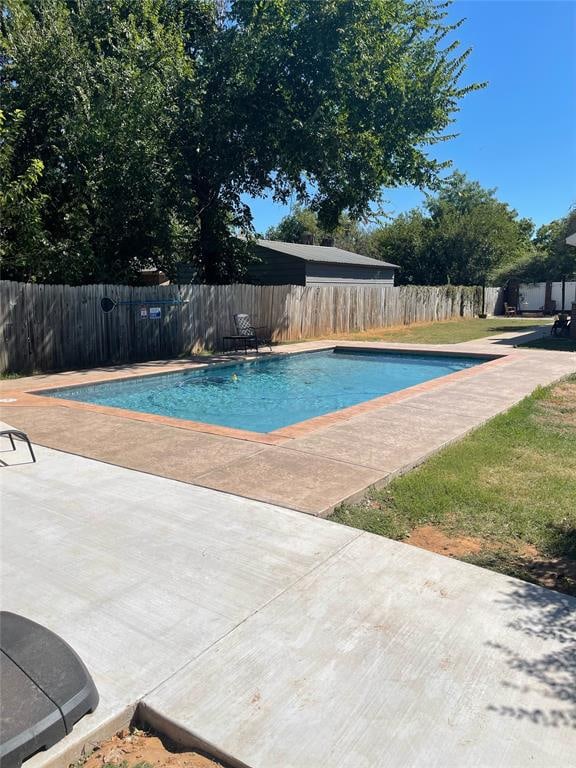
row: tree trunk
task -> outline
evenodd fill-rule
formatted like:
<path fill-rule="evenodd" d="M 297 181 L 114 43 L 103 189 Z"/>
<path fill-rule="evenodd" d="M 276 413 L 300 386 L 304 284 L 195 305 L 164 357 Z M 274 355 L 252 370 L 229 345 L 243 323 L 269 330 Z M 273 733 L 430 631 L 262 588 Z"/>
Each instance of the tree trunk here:
<path fill-rule="evenodd" d="M 222 281 L 221 266 L 222 254 L 220 253 L 221 247 L 221 242 L 218 236 L 218 211 L 216 206 L 209 203 L 200 209 L 199 218 L 199 243 L 200 259 L 203 269 L 205 281 L 210 284 L 216 284 Z"/>
<path fill-rule="evenodd" d="M 225 213 L 221 207 L 219 199 L 219 190 L 213 187 L 203 179 L 198 179 L 194 191 L 198 202 L 199 210 L 198 214 L 199 224 L 199 259 L 203 268 L 204 280 L 209 284 L 217 284 L 222 282 L 225 277 L 223 273 L 225 261 L 222 247 L 227 235 L 226 218 Z"/>

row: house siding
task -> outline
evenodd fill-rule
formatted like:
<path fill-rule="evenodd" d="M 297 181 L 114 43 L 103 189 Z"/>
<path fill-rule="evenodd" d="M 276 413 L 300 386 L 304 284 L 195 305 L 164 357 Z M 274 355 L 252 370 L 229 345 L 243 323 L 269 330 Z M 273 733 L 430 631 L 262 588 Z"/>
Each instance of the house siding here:
<path fill-rule="evenodd" d="M 306 262 L 292 256 L 270 251 L 257 245 L 255 252 L 260 261 L 254 262 L 248 266 L 247 274 L 251 282 L 264 285 L 306 285 Z"/>
<path fill-rule="evenodd" d="M 259 259 L 248 266 L 247 273 L 249 280 L 254 283 L 264 285 L 320 285 L 394 285 L 394 267 L 383 264 L 380 266 L 312 261 L 257 245 L 255 249 L 256 255 Z"/>
<path fill-rule="evenodd" d="M 394 268 L 385 266 L 379 267 L 311 262 L 306 262 L 306 285 L 359 285 L 363 284 L 378 285 L 394 285 Z"/>

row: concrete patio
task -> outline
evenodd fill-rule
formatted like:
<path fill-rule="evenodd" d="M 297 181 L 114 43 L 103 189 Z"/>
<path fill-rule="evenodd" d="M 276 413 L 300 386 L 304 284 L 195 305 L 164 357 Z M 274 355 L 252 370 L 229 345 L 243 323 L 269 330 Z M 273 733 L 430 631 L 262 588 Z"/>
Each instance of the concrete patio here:
<path fill-rule="evenodd" d="M 61 634 L 80 653 L 93 675 L 102 697 L 98 710 L 82 720 L 62 743 L 26 762 L 26 768 L 65 768 L 83 749 L 127 723 L 138 704 L 145 721 L 191 745 L 201 744 L 250 768 L 397 768 L 401 766 L 504 768 L 565 768 L 576 754 L 574 636 L 576 600 L 460 562 L 290 510 L 44 448 L 38 448 L 38 464 L 30 464 L 23 447 L 15 454 L 1 453 L 11 466 L 1 470 L 2 496 L 2 609 L 20 612 Z M 426 413 L 427 404 L 410 405 L 414 413 Z"/>
<path fill-rule="evenodd" d="M 383 484 L 425 460 L 428 456 L 515 404 L 540 385 L 546 385 L 576 370 L 576 354 L 516 348 L 512 345 L 528 334 L 509 333 L 472 342 L 443 346 L 345 342 L 339 344 L 353 347 L 484 355 L 500 354 L 502 359 L 265 435 L 100 406 L 53 399 L 37 394 L 25 394 L 31 390 L 197 367 L 201 361 L 165 361 L 108 369 L 49 375 L 0 382 L 0 395 L 9 401 L 0 406 L 0 417 L 28 432 L 37 443 L 64 451 L 321 516 L 329 514 L 339 503 L 360 497 L 368 486 Z M 292 353 L 335 346 L 334 340 L 290 345 L 276 348 L 275 353 Z"/>

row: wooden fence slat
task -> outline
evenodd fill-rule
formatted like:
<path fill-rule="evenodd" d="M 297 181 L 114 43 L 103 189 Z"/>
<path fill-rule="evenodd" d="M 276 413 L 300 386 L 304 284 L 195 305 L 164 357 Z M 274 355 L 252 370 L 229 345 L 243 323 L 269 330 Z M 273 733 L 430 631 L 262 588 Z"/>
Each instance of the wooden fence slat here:
<path fill-rule="evenodd" d="M 220 348 L 223 336 L 233 332 L 233 315 L 241 311 L 250 314 L 256 324 L 268 327 L 274 339 L 280 341 L 326 336 L 422 321 L 444 320 L 459 316 L 472 317 L 482 311 L 482 292 L 480 287 L 438 286 L 313 286 L 197 285 L 136 287 L 109 285 L 71 286 L 29 284 L 0 280 L 0 371 L 26 373 L 87 367 L 169 358 L 202 350 Z M 490 315 L 501 310 L 502 289 L 488 286 L 485 295 L 485 309 Z M 140 319 L 140 306 L 153 306 L 156 300 L 161 310 L 161 319 Z M 101 310 L 100 301 L 106 296 L 123 303 L 106 314 Z"/>

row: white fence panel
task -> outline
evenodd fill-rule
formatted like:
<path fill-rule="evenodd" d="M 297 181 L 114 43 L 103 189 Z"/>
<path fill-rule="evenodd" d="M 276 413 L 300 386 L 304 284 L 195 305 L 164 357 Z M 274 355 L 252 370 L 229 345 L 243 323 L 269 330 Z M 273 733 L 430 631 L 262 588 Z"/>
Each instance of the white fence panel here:
<path fill-rule="evenodd" d="M 544 310 L 546 290 L 546 282 L 539 282 L 537 283 L 524 283 L 519 285 L 519 307 L 521 311 L 539 311 Z M 564 305 L 566 309 L 570 309 L 573 301 L 576 301 L 576 281 L 567 281 L 565 284 L 565 300 Z M 556 302 L 556 312 L 562 308 L 562 282 L 552 282 L 551 299 Z"/>
<path fill-rule="evenodd" d="M 576 281 L 567 282 L 565 284 L 565 301 L 564 306 L 566 310 L 570 310 L 573 301 L 576 301 Z M 556 301 L 556 310 L 562 310 L 562 282 L 552 282 L 552 291 L 551 295 L 552 299 Z"/>
<path fill-rule="evenodd" d="M 541 283 L 527 284 L 521 284 L 519 288 L 519 307 L 521 311 L 534 311 L 543 310 L 545 299 L 545 282 L 539 282 Z"/>

